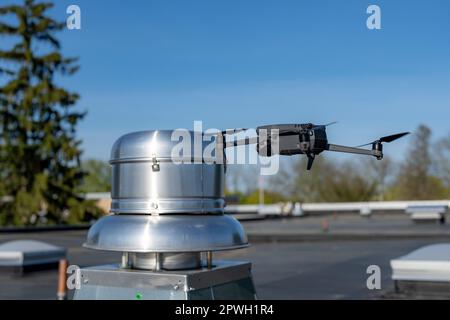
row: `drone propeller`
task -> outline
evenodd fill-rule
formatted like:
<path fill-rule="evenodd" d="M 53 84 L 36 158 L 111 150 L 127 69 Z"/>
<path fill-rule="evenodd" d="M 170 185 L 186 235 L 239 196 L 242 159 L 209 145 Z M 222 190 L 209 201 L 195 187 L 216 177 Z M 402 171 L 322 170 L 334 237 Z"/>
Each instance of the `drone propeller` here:
<path fill-rule="evenodd" d="M 324 125 L 315 125 L 314 128 L 319 127 L 327 127 L 338 123 L 338 121 L 334 121 L 329 123 L 328 123 Z"/>
<path fill-rule="evenodd" d="M 405 132 L 397 134 L 387 136 L 380 138 L 380 142 L 386 142 L 388 143 L 398 139 L 411 133 L 409 132 Z"/>
<path fill-rule="evenodd" d="M 409 132 L 402 132 L 404 133 L 400 133 L 382 137 L 379 139 L 369 143 L 358 146 L 356 147 L 358 148 L 366 146 L 384 142 L 389 143 L 409 134 L 411 133 Z"/>

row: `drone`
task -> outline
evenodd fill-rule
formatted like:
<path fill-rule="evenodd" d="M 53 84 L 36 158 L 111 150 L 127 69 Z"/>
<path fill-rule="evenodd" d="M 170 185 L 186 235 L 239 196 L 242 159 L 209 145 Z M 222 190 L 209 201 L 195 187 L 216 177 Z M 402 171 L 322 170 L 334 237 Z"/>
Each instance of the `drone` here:
<path fill-rule="evenodd" d="M 404 132 L 382 137 L 369 143 L 354 147 L 332 144 L 328 143 L 326 131 L 327 126 L 337 123 L 335 122 L 324 125 L 315 125 L 311 123 L 301 124 L 282 124 L 261 126 L 256 128 L 257 137 L 248 138 L 231 141 L 226 141 L 226 135 L 231 135 L 249 129 L 233 129 L 219 132 L 218 136 L 223 144 L 223 148 L 234 147 L 244 145 L 256 144 L 256 149 L 259 155 L 267 157 L 278 154 L 291 156 L 290 155 L 304 154 L 308 157 L 307 170 L 312 168 L 316 156 L 325 151 L 331 151 L 373 156 L 380 161 L 383 157 L 383 143 L 389 143 L 405 136 L 411 132 Z M 273 148 L 272 145 L 274 136 L 278 136 L 278 148 Z M 371 149 L 362 148 L 371 145 Z"/>

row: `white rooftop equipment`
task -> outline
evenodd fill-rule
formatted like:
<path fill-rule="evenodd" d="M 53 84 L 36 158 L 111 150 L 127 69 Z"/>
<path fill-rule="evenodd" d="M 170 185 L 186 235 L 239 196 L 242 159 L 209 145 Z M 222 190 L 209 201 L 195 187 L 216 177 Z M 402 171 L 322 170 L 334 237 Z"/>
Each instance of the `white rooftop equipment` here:
<path fill-rule="evenodd" d="M 0 244 L 0 267 L 16 268 L 19 270 L 24 270 L 35 267 L 41 267 L 47 265 L 57 264 L 60 259 L 64 259 L 66 256 L 66 250 L 67 249 L 39 241 L 29 240 L 18 240 L 14 241 L 11 241 Z"/>
<path fill-rule="evenodd" d="M 416 222 L 436 222 L 445 223 L 445 216 L 448 210 L 448 205 L 414 205 L 412 206 L 407 206 L 406 213 L 410 214 L 411 219 Z"/>
<path fill-rule="evenodd" d="M 302 204 L 298 202 L 297 201 L 294 205 L 292 212 L 292 215 L 295 216 L 304 216 L 305 214 L 303 210 L 302 209 Z"/>
<path fill-rule="evenodd" d="M 450 296 L 450 243 L 440 243 L 426 246 L 418 249 L 404 256 L 391 260 L 392 278 L 395 282 L 396 286 L 397 293 L 411 294 L 415 296 L 422 295 L 429 295 Z"/>

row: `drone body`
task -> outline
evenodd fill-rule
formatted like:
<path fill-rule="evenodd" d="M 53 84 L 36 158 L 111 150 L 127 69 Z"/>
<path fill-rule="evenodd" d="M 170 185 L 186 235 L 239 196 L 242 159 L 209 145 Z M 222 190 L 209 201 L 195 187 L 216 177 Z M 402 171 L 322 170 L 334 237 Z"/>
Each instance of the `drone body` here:
<path fill-rule="evenodd" d="M 287 155 L 305 154 L 308 158 L 307 170 L 311 170 L 315 156 L 324 151 L 331 151 L 358 154 L 374 156 L 380 161 L 383 157 L 383 147 L 382 143 L 388 143 L 398 139 L 410 133 L 405 132 L 388 136 L 386 136 L 362 146 L 356 147 L 329 144 L 326 132 L 326 127 L 334 123 L 323 125 L 315 125 L 310 122 L 305 124 L 284 124 L 260 126 L 256 130 L 258 137 L 255 139 L 247 139 L 235 141 L 231 143 L 227 142 L 224 146 L 229 147 L 248 144 L 256 144 L 258 154 L 262 156 L 271 156 L 276 154 Z M 232 134 L 246 129 L 238 129 L 231 132 L 227 131 L 222 134 Z M 272 145 L 274 138 L 277 138 L 278 148 L 274 148 Z M 360 148 L 371 144 L 371 149 Z"/>

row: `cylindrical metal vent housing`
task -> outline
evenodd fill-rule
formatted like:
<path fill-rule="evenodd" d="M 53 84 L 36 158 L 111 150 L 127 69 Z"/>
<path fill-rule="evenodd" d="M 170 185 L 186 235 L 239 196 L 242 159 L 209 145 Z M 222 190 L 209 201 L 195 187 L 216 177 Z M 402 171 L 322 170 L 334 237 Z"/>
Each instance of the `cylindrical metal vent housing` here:
<path fill-rule="evenodd" d="M 155 130 L 138 132 L 127 134 L 118 139 L 112 148 L 110 162 L 112 166 L 112 199 L 111 212 L 118 214 L 131 214 L 222 213 L 224 205 L 224 165 L 216 162 L 214 136 L 204 141 L 202 132 L 168 130 Z"/>
<path fill-rule="evenodd" d="M 202 133 L 183 130 L 159 130 L 130 133 L 119 138 L 113 146 L 111 154 L 112 175 L 111 210 L 113 214 L 101 218 L 90 228 L 84 246 L 92 249 L 118 251 L 126 253 L 125 265 L 136 269 L 159 270 L 193 269 L 201 267 L 201 252 L 206 252 L 210 258 L 212 251 L 239 249 L 249 245 L 243 226 L 234 218 L 223 213 L 224 203 L 224 166 L 221 161 L 216 161 L 216 151 L 214 138 L 204 141 Z"/>

